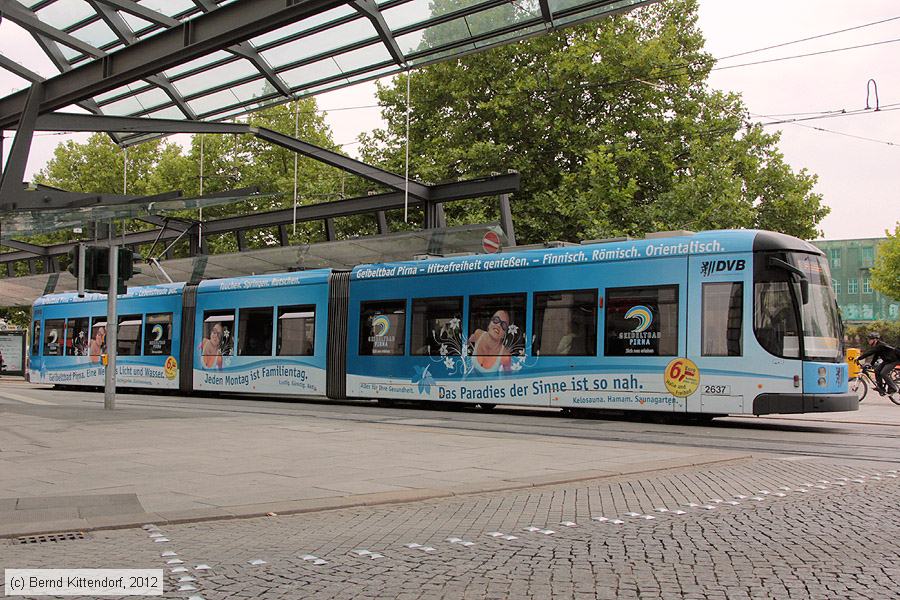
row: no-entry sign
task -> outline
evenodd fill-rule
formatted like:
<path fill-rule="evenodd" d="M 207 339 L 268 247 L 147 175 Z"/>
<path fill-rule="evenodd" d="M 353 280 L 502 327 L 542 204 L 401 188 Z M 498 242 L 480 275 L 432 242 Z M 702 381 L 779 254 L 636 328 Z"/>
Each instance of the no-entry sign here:
<path fill-rule="evenodd" d="M 482 243 L 483 248 L 486 253 L 499 253 L 501 246 L 500 237 L 495 231 L 489 231 L 483 236 Z"/>

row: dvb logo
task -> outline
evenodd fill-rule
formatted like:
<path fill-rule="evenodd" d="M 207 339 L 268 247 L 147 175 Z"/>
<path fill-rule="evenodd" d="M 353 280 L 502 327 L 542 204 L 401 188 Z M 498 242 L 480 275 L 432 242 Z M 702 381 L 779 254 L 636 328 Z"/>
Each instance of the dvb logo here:
<path fill-rule="evenodd" d="M 746 261 L 742 259 L 731 260 L 705 261 L 701 262 L 701 275 L 705 277 L 717 273 L 724 272 L 741 271 L 745 269 L 746 265 Z"/>

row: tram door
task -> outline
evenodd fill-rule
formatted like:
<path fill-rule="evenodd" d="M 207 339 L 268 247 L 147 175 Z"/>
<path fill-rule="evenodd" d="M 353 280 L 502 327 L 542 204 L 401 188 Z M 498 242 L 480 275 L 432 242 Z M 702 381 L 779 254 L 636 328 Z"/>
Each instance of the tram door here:
<path fill-rule="evenodd" d="M 746 370 L 745 345 L 752 332 L 752 269 L 748 254 L 691 256 L 689 260 L 688 295 L 687 358 L 697 366 L 699 381 L 696 390 L 686 398 L 686 411 L 715 414 L 743 413 L 745 402 L 752 403 L 744 388 L 747 379 L 741 373 Z"/>

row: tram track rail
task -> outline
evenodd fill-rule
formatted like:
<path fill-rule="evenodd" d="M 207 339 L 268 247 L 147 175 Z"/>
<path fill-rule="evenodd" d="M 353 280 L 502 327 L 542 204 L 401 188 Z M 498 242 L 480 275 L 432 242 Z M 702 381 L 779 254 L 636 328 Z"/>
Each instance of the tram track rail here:
<path fill-rule="evenodd" d="M 453 412 L 410 406 L 386 408 L 367 403 L 306 400 L 258 400 L 236 397 L 223 398 L 159 396 L 152 402 L 130 395 L 123 395 L 120 400 L 122 406 L 198 412 L 232 414 L 236 413 L 291 417 L 301 417 L 381 425 L 438 428 L 470 433 L 550 437 L 572 440 L 616 442 L 635 442 L 668 446 L 770 454 L 786 456 L 900 464 L 900 437 L 888 432 L 852 430 L 845 425 L 828 422 L 767 421 L 758 423 L 745 420 L 720 420 L 707 424 L 671 424 L 647 423 L 600 415 L 593 418 L 574 418 L 544 409 L 520 409 L 498 410 L 489 414 L 463 411 Z M 767 432 L 787 434 L 836 436 L 840 439 L 779 439 L 773 436 L 765 436 Z M 873 440 L 897 440 L 897 445 L 869 443 Z M 83 398 L 83 403 L 102 404 L 101 400 Z M 746 435 L 741 432 L 756 432 L 761 436 Z"/>

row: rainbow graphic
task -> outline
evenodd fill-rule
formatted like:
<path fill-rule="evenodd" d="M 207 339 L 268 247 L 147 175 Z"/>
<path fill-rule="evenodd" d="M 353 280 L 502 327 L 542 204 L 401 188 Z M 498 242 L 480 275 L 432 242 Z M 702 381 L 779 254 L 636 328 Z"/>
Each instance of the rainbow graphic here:
<path fill-rule="evenodd" d="M 638 325 L 631 331 L 636 332 L 643 332 L 649 328 L 653 321 L 652 310 L 646 306 L 641 305 L 630 308 L 625 314 L 625 319 L 638 319 L 639 321 Z"/>
<path fill-rule="evenodd" d="M 390 322 L 388 318 L 383 315 L 379 315 L 373 319 L 372 324 L 374 335 L 377 337 L 382 337 L 387 335 L 390 330 Z"/>
<path fill-rule="evenodd" d="M 163 335 L 163 328 L 161 324 L 155 324 L 151 330 L 151 334 L 153 337 L 153 341 L 160 341 Z"/>

